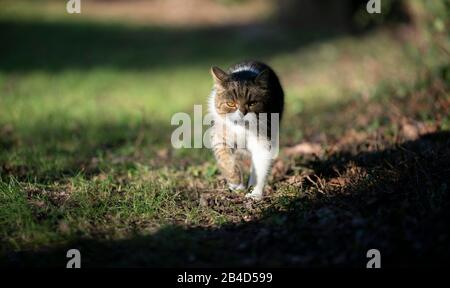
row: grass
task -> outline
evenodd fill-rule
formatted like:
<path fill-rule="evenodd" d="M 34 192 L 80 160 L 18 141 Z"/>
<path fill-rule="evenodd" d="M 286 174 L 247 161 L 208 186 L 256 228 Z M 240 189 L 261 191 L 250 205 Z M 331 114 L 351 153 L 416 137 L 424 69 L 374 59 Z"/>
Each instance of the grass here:
<path fill-rule="evenodd" d="M 174 28 L 127 23 L 109 23 L 64 15 L 55 16 L 17 4 L 0 12 L 0 30 L 2 34 L 0 69 L 0 212 L 1 264 L 7 266 L 65 266 L 65 252 L 70 248 L 80 248 L 84 266 L 218 266 L 226 265 L 305 266 L 346 265 L 364 267 L 366 250 L 376 247 L 382 251 L 384 264 L 399 266 L 437 265 L 448 263 L 449 249 L 448 194 L 450 174 L 449 120 L 448 60 L 434 49 L 425 36 L 399 40 L 393 29 L 382 28 L 357 36 L 338 31 L 315 34 L 262 23 L 255 26 L 197 27 Z M 193 104 L 204 104 L 212 85 L 208 70 L 211 65 L 225 66 L 245 58 L 257 58 L 269 62 L 280 75 L 287 94 L 287 109 L 281 136 L 282 152 L 274 167 L 265 200 L 255 204 L 226 190 L 210 151 L 204 149 L 174 150 L 170 144 L 170 117 L 177 112 L 193 113 Z M 314 153 L 301 153 L 305 147 L 313 147 Z M 421 52 L 420 43 L 428 48 Z"/>

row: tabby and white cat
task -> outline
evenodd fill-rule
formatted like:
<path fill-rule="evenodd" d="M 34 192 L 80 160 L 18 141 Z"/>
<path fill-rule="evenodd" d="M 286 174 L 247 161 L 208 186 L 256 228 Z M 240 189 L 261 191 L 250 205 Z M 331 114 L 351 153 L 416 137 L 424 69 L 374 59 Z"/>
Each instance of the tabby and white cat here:
<path fill-rule="evenodd" d="M 252 162 L 248 188 L 253 187 L 253 191 L 245 196 L 258 200 L 262 199 L 265 182 L 278 146 L 278 121 L 272 126 L 272 116 L 277 115 L 274 119 L 281 120 L 284 104 L 284 94 L 280 83 L 274 71 L 268 66 L 259 62 L 252 61 L 240 63 L 232 67 L 226 72 L 217 67 L 212 67 L 211 72 L 214 82 L 214 87 L 209 99 L 209 111 L 213 116 L 212 139 L 211 144 L 221 173 L 227 179 L 228 185 L 231 190 L 245 189 L 241 165 L 236 158 L 236 154 L 241 151 L 249 152 Z M 244 139 L 244 145 L 237 145 L 237 141 Z M 257 129 L 250 129 L 252 124 L 256 124 Z"/>

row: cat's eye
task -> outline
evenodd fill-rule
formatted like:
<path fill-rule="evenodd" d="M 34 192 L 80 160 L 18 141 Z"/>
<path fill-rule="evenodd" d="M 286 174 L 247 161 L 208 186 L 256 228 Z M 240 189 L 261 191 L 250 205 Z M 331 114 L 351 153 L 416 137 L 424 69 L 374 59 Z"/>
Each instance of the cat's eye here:
<path fill-rule="evenodd" d="M 226 105 L 231 108 L 235 108 L 236 107 L 236 103 L 234 102 L 226 102 Z"/>
<path fill-rule="evenodd" d="M 256 105 L 258 103 L 256 102 L 251 102 L 247 105 L 250 107 L 252 107 Z"/>

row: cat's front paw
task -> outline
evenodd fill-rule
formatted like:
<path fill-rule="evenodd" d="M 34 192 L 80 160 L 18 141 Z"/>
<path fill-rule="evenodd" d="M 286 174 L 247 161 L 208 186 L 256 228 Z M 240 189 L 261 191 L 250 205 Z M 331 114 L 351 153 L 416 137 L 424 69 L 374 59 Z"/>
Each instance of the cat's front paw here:
<path fill-rule="evenodd" d="M 228 183 L 228 186 L 230 190 L 234 191 L 241 190 L 245 190 L 245 186 L 242 183 L 238 184 Z"/>
<path fill-rule="evenodd" d="M 262 193 L 258 193 L 252 192 L 253 193 L 246 194 L 245 197 L 248 198 L 252 199 L 256 201 L 259 201 L 263 199 L 263 195 Z"/>
<path fill-rule="evenodd" d="M 263 199 L 263 189 L 261 189 L 261 187 L 256 186 L 251 193 L 245 195 L 246 198 L 249 198 L 258 201 Z"/>

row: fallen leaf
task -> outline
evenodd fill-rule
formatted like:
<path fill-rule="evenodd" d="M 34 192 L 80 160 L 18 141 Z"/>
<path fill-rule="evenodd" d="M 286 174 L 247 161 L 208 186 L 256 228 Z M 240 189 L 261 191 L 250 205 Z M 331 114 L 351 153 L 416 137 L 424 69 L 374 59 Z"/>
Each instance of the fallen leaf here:
<path fill-rule="evenodd" d="M 321 154 L 322 150 L 321 146 L 319 144 L 307 142 L 303 142 L 292 147 L 289 147 L 284 150 L 284 153 L 289 156 L 297 155 L 302 154 L 317 154 L 315 155 Z"/>

